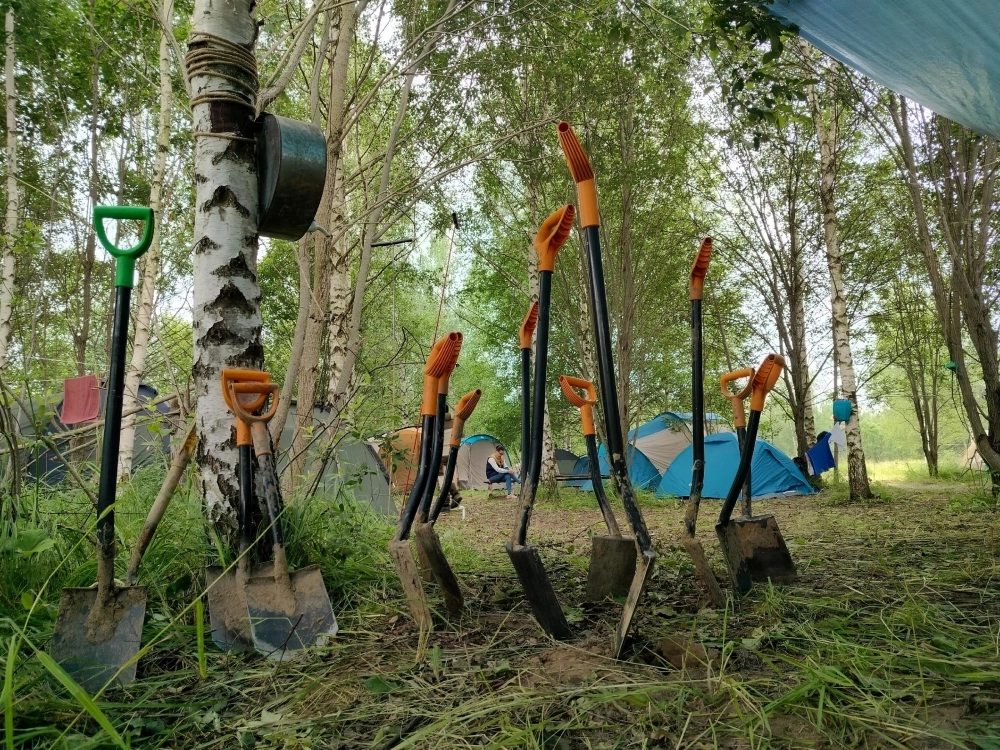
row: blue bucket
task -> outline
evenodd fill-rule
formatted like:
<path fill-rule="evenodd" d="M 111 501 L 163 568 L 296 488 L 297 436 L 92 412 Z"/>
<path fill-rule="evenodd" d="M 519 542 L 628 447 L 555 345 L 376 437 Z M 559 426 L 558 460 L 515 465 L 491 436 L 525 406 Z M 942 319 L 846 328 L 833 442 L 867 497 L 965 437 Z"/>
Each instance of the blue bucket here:
<path fill-rule="evenodd" d="M 852 405 L 850 401 L 846 399 L 838 399 L 833 401 L 833 417 L 835 422 L 847 422 L 850 418 L 852 411 Z"/>

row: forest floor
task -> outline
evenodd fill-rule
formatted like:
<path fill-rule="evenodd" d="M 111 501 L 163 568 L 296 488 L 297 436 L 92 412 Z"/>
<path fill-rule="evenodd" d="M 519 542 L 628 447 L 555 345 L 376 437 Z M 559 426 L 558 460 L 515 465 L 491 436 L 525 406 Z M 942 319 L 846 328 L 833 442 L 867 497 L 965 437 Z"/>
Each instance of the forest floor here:
<path fill-rule="evenodd" d="M 131 747 L 196 748 L 341 748 L 480 747 L 503 748 L 789 748 L 812 747 L 1000 748 L 1000 595 L 997 585 L 1000 520 L 992 499 L 960 483 L 905 483 L 905 488 L 879 484 L 877 500 L 849 504 L 839 489 L 804 498 L 761 501 L 756 511 L 776 515 L 799 571 L 797 584 L 760 587 L 724 611 L 705 608 L 694 581 L 692 564 L 676 541 L 683 510 L 676 500 L 646 500 L 645 515 L 660 556 L 622 662 L 609 656 L 621 604 L 583 604 L 591 534 L 603 528 L 591 495 L 565 491 L 537 507 L 530 529 L 578 638 L 568 643 L 554 643 L 535 625 L 503 546 L 513 525 L 515 502 L 465 492 L 466 517 L 454 511 L 437 524 L 446 550 L 464 588 L 468 615 L 457 625 L 438 619 L 435 632 L 423 640 L 410 620 L 384 546 L 390 527 L 378 519 L 362 529 L 373 549 L 364 560 L 316 546 L 332 592 L 352 575 L 364 577 L 366 586 L 335 600 L 341 632 L 331 645 L 292 663 L 221 654 L 208 641 L 202 677 L 188 591 L 199 587 L 198 575 L 178 583 L 187 552 L 149 566 L 150 580 L 163 578 L 150 595 L 145 640 L 157 643 L 139 665 L 139 679 L 126 690 L 109 690 L 89 709 L 55 683 L 31 654 L 50 634 L 55 585 L 39 596 L 33 623 L 19 630 L 35 639 L 7 655 L 7 747 L 89 748 L 113 745 L 94 717 L 104 717 Z M 706 500 L 699 534 L 719 575 L 724 571 L 712 523 L 719 503 Z M 436 586 L 426 585 L 432 605 L 441 603 Z M 186 511 L 191 524 L 197 522 L 197 506 Z"/>

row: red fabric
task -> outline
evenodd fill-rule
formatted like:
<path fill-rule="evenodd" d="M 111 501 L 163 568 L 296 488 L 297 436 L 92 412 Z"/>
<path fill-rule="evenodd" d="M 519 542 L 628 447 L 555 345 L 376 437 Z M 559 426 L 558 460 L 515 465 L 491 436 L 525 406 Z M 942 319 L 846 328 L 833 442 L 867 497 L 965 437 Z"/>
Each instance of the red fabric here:
<path fill-rule="evenodd" d="M 99 415 L 100 397 L 99 385 L 96 375 L 91 374 L 86 376 L 68 379 L 64 380 L 64 391 L 60 420 L 66 425 L 95 421 Z"/>

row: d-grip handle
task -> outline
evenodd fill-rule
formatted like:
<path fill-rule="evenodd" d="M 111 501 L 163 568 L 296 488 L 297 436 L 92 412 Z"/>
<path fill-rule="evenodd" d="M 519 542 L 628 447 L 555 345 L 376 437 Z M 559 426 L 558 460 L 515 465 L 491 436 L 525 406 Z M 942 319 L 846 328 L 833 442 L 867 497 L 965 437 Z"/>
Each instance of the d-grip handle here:
<path fill-rule="evenodd" d="M 476 389 L 466 394 L 461 398 L 456 406 L 450 436 L 449 446 L 456 448 L 460 446 L 464 433 L 464 425 L 475 409 L 482 395 L 481 389 Z"/>
<path fill-rule="evenodd" d="M 280 391 L 280 387 L 277 383 L 261 382 L 233 382 L 228 385 L 233 410 L 239 421 L 250 426 L 255 454 L 259 457 L 271 454 L 270 439 L 265 425 L 273 418 L 277 410 Z M 255 394 L 265 401 L 270 395 L 271 401 L 270 406 L 263 414 L 255 415 L 246 410 L 239 397 L 243 394 Z"/>
<path fill-rule="evenodd" d="M 774 388 L 784 366 L 784 356 L 772 353 L 767 355 L 756 372 L 752 380 L 751 411 L 762 412 L 767 394 Z"/>
<path fill-rule="evenodd" d="M 556 255 L 567 239 L 571 231 L 575 215 L 575 207 L 571 204 L 567 204 L 549 215 L 542 224 L 534 240 L 534 246 L 538 254 L 539 271 L 554 272 Z"/>
<path fill-rule="evenodd" d="M 447 372 L 449 376 L 457 361 L 458 353 L 461 347 L 462 333 L 453 332 L 444 336 L 433 345 L 425 363 L 424 372 L 424 384 L 421 408 L 421 416 L 435 416 L 437 411 L 438 380 Z"/>
<path fill-rule="evenodd" d="M 593 415 L 593 407 L 597 401 L 596 388 L 592 382 L 571 376 L 560 375 L 559 382 L 565 396 L 569 402 L 580 410 L 582 425 L 582 431 L 585 436 L 596 435 L 596 430 Z M 581 389 L 586 391 L 587 397 L 583 397 L 574 389 Z"/>
<path fill-rule="evenodd" d="M 444 363 L 445 367 L 445 371 L 438 379 L 438 387 L 437 391 L 439 395 L 447 395 L 449 390 L 450 378 L 457 364 L 463 340 L 462 333 L 456 332 L 458 338 L 457 343 L 449 359 Z"/>
<path fill-rule="evenodd" d="M 589 159 L 570 124 L 564 121 L 558 124 L 558 137 L 572 175 L 577 187 L 581 224 L 583 228 L 599 226 L 600 218 L 597 200 L 596 184 L 593 169 Z"/>
<path fill-rule="evenodd" d="M 519 341 L 521 349 L 531 349 L 531 340 L 537 325 L 539 311 L 537 301 L 534 301 L 530 307 L 521 325 L 519 333 Z"/>
<path fill-rule="evenodd" d="M 704 279 L 707 274 L 710 262 L 713 245 L 713 241 L 712 237 L 706 237 L 701 243 L 690 273 L 689 286 L 689 299 L 693 301 L 703 299 L 703 293 Z"/>
<path fill-rule="evenodd" d="M 751 394 L 755 372 L 752 368 L 745 368 L 727 373 L 720 377 L 720 387 L 723 395 L 731 402 L 734 418 L 734 425 L 737 429 L 746 426 L 746 417 L 744 405 L 744 400 Z M 739 393 L 733 394 L 728 388 L 728 383 L 745 377 L 749 379 L 747 384 Z"/>
<path fill-rule="evenodd" d="M 102 245 L 109 254 L 116 258 L 115 286 L 133 288 L 135 261 L 148 250 L 152 242 L 155 224 L 153 209 L 146 207 L 116 206 L 95 206 L 93 210 L 93 221 L 96 234 Z M 120 248 L 113 244 L 107 236 L 103 223 L 105 219 L 143 221 L 145 225 L 143 234 L 138 244 L 129 248 Z"/>
<path fill-rule="evenodd" d="M 268 373 L 262 371 L 239 369 L 223 369 L 221 376 L 221 383 L 224 400 L 231 411 L 235 413 L 234 398 L 230 392 L 230 386 L 236 383 L 245 382 L 265 383 L 269 382 L 270 377 Z M 236 443 L 238 447 L 252 445 L 253 441 L 249 422 L 236 418 Z M 240 398 L 240 404 L 246 411 L 251 412 L 257 411 L 265 402 L 267 395 L 262 394 L 249 401 Z"/>

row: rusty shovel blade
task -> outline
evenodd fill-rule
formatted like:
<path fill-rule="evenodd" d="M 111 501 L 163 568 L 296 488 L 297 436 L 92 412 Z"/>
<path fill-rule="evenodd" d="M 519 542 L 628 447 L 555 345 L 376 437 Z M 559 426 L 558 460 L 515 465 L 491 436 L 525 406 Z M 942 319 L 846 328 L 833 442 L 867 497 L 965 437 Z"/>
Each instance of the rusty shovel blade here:
<path fill-rule="evenodd" d="M 146 587 L 141 586 L 115 587 L 105 602 L 99 601 L 97 588 L 64 588 L 62 593 L 50 651 L 52 656 L 74 680 L 91 693 L 97 692 L 114 677 L 117 684 L 126 685 L 135 680 L 137 662 L 136 655 L 140 648 L 147 597 Z"/>
<path fill-rule="evenodd" d="M 254 575 L 248 579 L 245 588 L 246 604 L 254 646 L 257 651 L 271 659 L 283 661 L 293 658 L 297 652 L 315 646 L 322 646 L 337 633 L 338 627 L 319 566 L 311 565 L 286 575 L 276 565 L 272 575 Z"/>
<path fill-rule="evenodd" d="M 394 563 L 397 574 L 403 587 L 404 595 L 412 617 L 421 631 L 431 631 L 433 627 L 432 617 L 427 602 L 417 564 L 415 560 L 408 540 L 391 540 L 389 544 L 389 551 Z"/>
<path fill-rule="evenodd" d="M 703 546 L 697 538 L 684 534 L 682 538 L 682 544 L 694 564 L 696 576 L 699 586 L 707 596 L 713 607 L 724 608 L 726 604 L 726 598 L 709 563 Z"/>
<path fill-rule="evenodd" d="M 770 581 L 786 583 L 797 581 L 797 573 L 790 554 L 773 515 L 755 517 L 732 519 L 729 525 L 734 526 L 739 539 L 742 555 L 753 581 L 763 583 Z"/>
<path fill-rule="evenodd" d="M 211 637 L 216 646 L 224 651 L 243 652 L 250 650 L 253 646 L 243 584 L 238 579 L 238 575 L 235 569 L 226 570 L 220 566 L 207 566 L 206 573 L 207 595 L 209 610 Z"/>
<path fill-rule="evenodd" d="M 543 565 L 537 547 L 507 544 L 506 549 L 521 583 L 535 619 L 545 632 L 557 640 L 568 640 L 572 638 L 572 632 Z"/>
<path fill-rule="evenodd" d="M 459 583 L 444 553 L 440 540 L 432 523 L 418 523 L 415 528 L 414 535 L 420 552 L 441 589 L 450 618 L 456 620 L 461 619 L 464 609 L 464 597 L 461 591 Z"/>
<path fill-rule="evenodd" d="M 716 532 L 721 547 L 734 594 L 742 596 L 748 593 L 752 587 L 752 580 L 747 562 L 743 554 L 742 545 L 734 520 L 730 520 L 728 524 L 716 523 Z"/>
<path fill-rule="evenodd" d="M 620 536 L 593 536 L 586 592 L 586 600 L 593 602 L 602 601 L 608 598 L 620 598 L 628 595 L 635 574 L 637 551 L 634 539 Z"/>
<path fill-rule="evenodd" d="M 620 660 L 625 643 L 638 607 L 653 572 L 657 556 L 655 552 L 650 550 L 641 554 L 641 559 L 633 577 L 621 618 L 616 631 L 614 646 L 614 658 Z"/>

